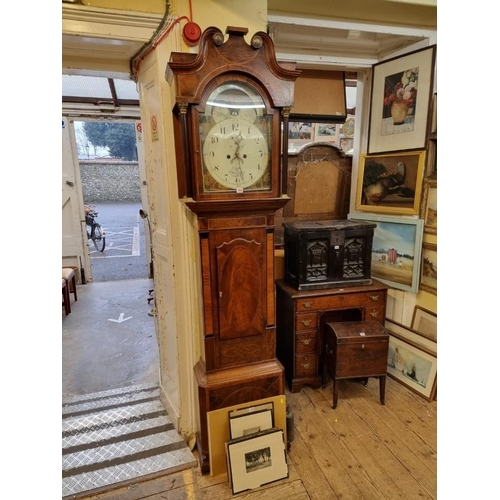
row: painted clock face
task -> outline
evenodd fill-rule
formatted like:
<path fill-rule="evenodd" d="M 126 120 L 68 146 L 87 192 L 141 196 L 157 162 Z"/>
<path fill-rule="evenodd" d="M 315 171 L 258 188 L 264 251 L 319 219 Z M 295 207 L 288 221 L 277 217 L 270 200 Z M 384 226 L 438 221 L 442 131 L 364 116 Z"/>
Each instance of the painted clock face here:
<path fill-rule="evenodd" d="M 234 81 L 225 83 L 217 87 L 209 96 L 204 113 L 200 113 L 200 139 L 202 147 L 202 156 L 203 192 L 208 193 L 258 191 L 269 191 L 271 187 L 271 160 L 272 116 L 265 113 L 265 104 L 258 92 L 246 83 Z"/>

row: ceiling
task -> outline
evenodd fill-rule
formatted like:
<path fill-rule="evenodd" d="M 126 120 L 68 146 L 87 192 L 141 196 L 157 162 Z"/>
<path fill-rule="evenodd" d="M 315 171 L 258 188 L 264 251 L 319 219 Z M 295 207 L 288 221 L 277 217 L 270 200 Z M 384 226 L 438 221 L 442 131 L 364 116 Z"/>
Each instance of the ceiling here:
<path fill-rule="evenodd" d="M 131 77 L 133 57 L 144 52 L 157 33 L 159 27 L 164 27 L 168 22 L 168 17 L 157 14 L 119 11 L 63 2 L 62 11 L 63 105 L 92 105 L 98 108 L 111 109 L 134 108 L 139 106 L 139 98 Z M 268 11 L 268 31 L 274 42 L 278 60 L 296 61 L 298 68 L 334 69 L 350 71 L 371 66 L 390 54 L 435 36 L 436 30 L 421 28 L 404 28 L 356 22 L 334 21 L 318 17 L 299 15 L 285 15 Z M 94 78 L 84 82 L 90 76 Z"/>

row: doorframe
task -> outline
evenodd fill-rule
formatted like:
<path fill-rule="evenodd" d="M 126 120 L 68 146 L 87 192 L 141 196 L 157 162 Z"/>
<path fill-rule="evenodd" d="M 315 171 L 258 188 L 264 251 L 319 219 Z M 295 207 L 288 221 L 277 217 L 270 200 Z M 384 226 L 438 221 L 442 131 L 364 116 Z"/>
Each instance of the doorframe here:
<path fill-rule="evenodd" d="M 118 122 L 122 123 L 126 122 L 131 123 L 136 127 L 136 123 L 141 121 L 140 112 L 140 108 L 128 107 L 120 112 L 114 114 L 96 113 L 94 105 L 85 105 L 79 104 L 76 106 L 69 103 L 63 103 L 62 116 L 67 123 L 72 152 L 72 158 L 75 183 L 75 194 L 77 198 L 79 207 L 79 220 L 82 231 L 81 253 L 83 256 L 83 267 L 87 281 L 92 281 L 92 268 L 85 222 L 83 190 L 74 122 L 77 121 L 97 121 L 101 120 Z M 137 149 L 140 180 L 141 203 L 143 208 L 149 213 L 149 204 L 147 196 L 144 154 L 144 147 L 143 142 L 140 142 L 136 133 L 136 145 Z M 143 232 L 148 234 L 145 238 L 148 267 L 147 273 L 149 274 L 151 255 L 151 241 L 148 230 Z"/>

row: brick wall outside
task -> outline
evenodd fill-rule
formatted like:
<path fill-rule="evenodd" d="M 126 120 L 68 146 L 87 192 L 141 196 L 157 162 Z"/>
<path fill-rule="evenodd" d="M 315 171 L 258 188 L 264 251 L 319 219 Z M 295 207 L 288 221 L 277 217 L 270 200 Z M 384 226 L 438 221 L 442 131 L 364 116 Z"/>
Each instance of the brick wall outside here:
<path fill-rule="evenodd" d="M 139 169 L 138 162 L 127 161 L 103 160 L 79 160 L 83 192 L 83 199 L 86 204 L 91 204 L 101 202 L 140 202 L 141 198 Z"/>

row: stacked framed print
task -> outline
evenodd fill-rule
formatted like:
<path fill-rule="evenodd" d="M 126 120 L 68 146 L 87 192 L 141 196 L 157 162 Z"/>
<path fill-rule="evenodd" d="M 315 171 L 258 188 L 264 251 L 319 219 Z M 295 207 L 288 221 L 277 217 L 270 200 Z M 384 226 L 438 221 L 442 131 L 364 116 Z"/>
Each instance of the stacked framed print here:
<path fill-rule="evenodd" d="M 229 412 L 229 416 L 230 438 L 233 439 L 263 431 L 274 427 L 274 421 L 273 402 L 245 408 Z"/>
<path fill-rule="evenodd" d="M 263 431 L 229 440 L 226 444 L 226 452 L 228 467 L 228 478 L 234 495 L 278 480 L 288 478 L 288 467 L 286 461 L 286 449 L 283 430 L 276 428 L 272 428 Z"/>

